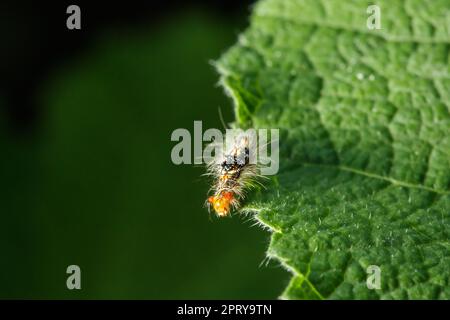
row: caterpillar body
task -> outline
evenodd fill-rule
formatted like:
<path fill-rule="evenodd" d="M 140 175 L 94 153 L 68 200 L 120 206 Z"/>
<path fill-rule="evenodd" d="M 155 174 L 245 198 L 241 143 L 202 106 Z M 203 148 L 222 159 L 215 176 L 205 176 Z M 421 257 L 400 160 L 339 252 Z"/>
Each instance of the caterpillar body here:
<path fill-rule="evenodd" d="M 250 161 L 253 150 L 253 145 L 250 140 L 249 136 L 241 135 L 236 138 L 231 148 L 227 151 L 221 152 L 221 155 L 207 165 L 207 175 L 211 175 L 214 179 L 214 183 L 211 189 L 213 195 L 209 196 L 207 200 L 207 205 L 209 210 L 213 209 L 217 216 L 222 217 L 228 216 L 231 212 L 239 209 L 247 191 L 256 185 L 258 177 L 260 178 L 258 165 Z"/>

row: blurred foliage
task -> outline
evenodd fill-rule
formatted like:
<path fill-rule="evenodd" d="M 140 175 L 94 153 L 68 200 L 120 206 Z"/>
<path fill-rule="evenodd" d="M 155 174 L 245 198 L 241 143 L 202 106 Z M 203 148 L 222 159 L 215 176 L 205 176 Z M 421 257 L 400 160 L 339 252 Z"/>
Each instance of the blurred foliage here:
<path fill-rule="evenodd" d="M 201 12 L 193 11 L 175 15 L 156 28 L 143 26 L 117 30 L 106 30 L 97 36 L 89 50 L 60 66 L 40 88 L 38 100 L 44 111 L 38 135 L 26 141 L 16 141 L 2 132 L 0 142 L 3 153 L 1 167 L 2 191 L 0 196 L 2 217 L 1 232 L 0 298 L 127 298 L 144 299 L 276 298 L 287 283 L 287 274 L 274 264 L 260 268 L 270 235 L 251 227 L 252 223 L 238 217 L 218 220 L 209 216 L 203 205 L 209 183 L 199 176 L 205 171 L 202 167 L 176 166 L 170 161 L 170 151 L 175 143 L 170 141 L 171 132 L 177 128 L 186 128 L 193 132 L 193 120 L 202 120 L 205 129 L 211 127 L 221 128 L 217 108 L 221 106 L 227 119 L 231 119 L 230 102 L 215 84 L 218 78 L 208 60 L 219 56 L 223 49 L 233 43 L 237 32 L 233 23 Z M 69 291 L 66 287 L 66 267 L 72 264 L 80 265 L 82 274 L 82 290 Z"/>

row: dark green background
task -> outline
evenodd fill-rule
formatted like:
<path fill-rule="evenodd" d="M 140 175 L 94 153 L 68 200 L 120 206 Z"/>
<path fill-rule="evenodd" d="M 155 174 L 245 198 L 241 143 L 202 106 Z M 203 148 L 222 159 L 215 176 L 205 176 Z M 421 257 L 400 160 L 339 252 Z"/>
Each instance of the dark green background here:
<path fill-rule="evenodd" d="M 238 216 L 219 220 L 209 216 L 203 205 L 209 184 L 201 175 L 205 168 L 186 165 L 178 166 L 171 163 L 170 152 L 175 143 L 170 141 L 172 130 L 184 127 L 193 132 L 193 120 L 202 120 L 204 129 L 212 127 L 221 128 L 218 111 L 220 105 L 227 121 L 232 121 L 231 101 L 217 86 L 218 76 L 209 61 L 216 58 L 235 42 L 240 28 L 245 26 L 245 15 L 237 19 L 224 19 L 208 11 L 195 9 L 173 14 L 150 26 L 143 25 L 117 29 L 105 29 L 94 35 L 87 49 L 58 64 L 40 84 L 34 98 L 42 111 L 35 134 L 17 137 L 8 129 L 4 107 L 0 116 L 1 176 L 0 209 L 0 298 L 136 298 L 141 299 L 190 298 L 277 298 L 290 276 L 273 262 L 261 268 L 270 235 L 257 227 L 250 227 L 254 223 Z M 82 273 L 82 291 L 69 291 L 66 287 L 66 267 L 72 264 L 80 265 Z M 7 104 L 0 91 L 0 106 Z"/>

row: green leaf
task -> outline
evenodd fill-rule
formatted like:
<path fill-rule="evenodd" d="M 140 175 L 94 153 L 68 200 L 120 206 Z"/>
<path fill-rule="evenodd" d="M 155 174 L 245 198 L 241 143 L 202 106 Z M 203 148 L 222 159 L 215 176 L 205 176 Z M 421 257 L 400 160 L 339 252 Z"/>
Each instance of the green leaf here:
<path fill-rule="evenodd" d="M 256 218 L 273 232 L 267 255 L 278 259 L 294 276 L 281 298 L 295 299 L 450 299 L 450 215 L 450 66 L 449 61 L 450 31 L 450 0 L 428 2 L 417 0 L 402 1 L 310 0 L 264 0 L 256 4 L 251 20 L 251 27 L 240 36 L 238 42 L 217 63 L 225 89 L 233 97 L 238 125 L 259 128 L 280 128 L 280 171 L 274 184 L 247 202 L 245 209 L 257 212 Z M 366 25 L 367 7 L 375 3 L 381 8 L 382 30 L 369 30 Z M 366 282 L 369 275 L 367 267 L 377 265 L 381 271 L 381 289 L 369 289 Z"/>

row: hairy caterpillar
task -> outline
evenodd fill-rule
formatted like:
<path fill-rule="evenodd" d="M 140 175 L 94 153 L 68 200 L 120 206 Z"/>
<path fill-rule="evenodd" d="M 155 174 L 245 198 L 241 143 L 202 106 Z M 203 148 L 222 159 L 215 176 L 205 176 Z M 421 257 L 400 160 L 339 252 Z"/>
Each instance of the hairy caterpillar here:
<path fill-rule="evenodd" d="M 258 165 L 251 160 L 255 147 L 249 136 L 245 135 L 241 135 L 236 137 L 233 144 L 228 151 L 222 151 L 221 154 L 212 161 L 208 163 L 207 170 L 207 175 L 211 175 L 214 179 L 214 183 L 211 189 L 213 195 L 207 198 L 207 204 L 209 211 L 212 208 L 219 217 L 223 217 L 229 215 L 231 211 L 237 210 L 245 196 L 246 191 L 255 186 L 260 175 Z"/>

